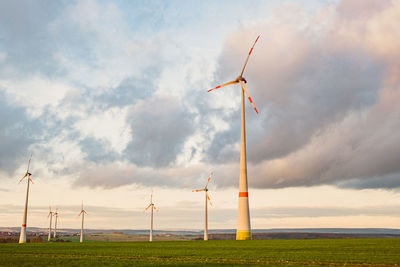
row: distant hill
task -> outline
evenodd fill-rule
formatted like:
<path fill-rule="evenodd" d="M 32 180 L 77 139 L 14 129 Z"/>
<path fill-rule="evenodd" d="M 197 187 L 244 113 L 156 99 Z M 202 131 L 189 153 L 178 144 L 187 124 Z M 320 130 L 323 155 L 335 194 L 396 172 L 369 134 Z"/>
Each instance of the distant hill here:
<path fill-rule="evenodd" d="M 283 228 L 281 229 L 252 229 L 252 234 L 273 233 L 299 233 L 342 234 L 368 234 L 373 235 L 377 234 L 396 235 L 400 235 L 400 229 L 382 228 Z M 107 233 L 120 232 L 126 234 L 140 235 L 148 233 L 148 229 L 139 230 L 123 229 L 85 229 L 85 233 Z M 186 235 L 200 235 L 204 230 L 155 230 L 154 233 L 157 234 Z M 209 229 L 209 234 L 235 234 L 237 230 L 233 229 Z M 0 227 L 0 232 L 20 232 L 20 227 Z M 48 228 L 28 227 L 28 231 L 34 233 L 44 233 L 48 231 Z M 58 229 L 59 233 L 72 234 L 80 232 L 80 229 L 68 229 Z"/>

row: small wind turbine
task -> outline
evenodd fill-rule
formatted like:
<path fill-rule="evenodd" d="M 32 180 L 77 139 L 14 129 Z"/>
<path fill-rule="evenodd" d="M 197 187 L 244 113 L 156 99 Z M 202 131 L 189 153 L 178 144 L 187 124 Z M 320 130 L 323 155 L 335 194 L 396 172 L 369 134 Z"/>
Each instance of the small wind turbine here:
<path fill-rule="evenodd" d="M 257 114 L 259 114 L 247 90 L 245 85 L 247 82 L 243 75 L 246 66 L 254 47 L 258 40 L 260 36 L 260 34 L 255 41 L 245 61 L 239 76 L 234 80 L 211 89 L 208 92 L 228 85 L 240 83 L 241 87 L 241 140 L 240 163 L 239 192 L 238 219 L 237 229 L 236 236 L 236 240 L 244 240 L 251 239 L 251 233 L 250 218 L 248 196 L 247 170 L 246 147 L 245 124 L 245 109 L 244 94 L 246 94 L 250 102 Z"/>
<path fill-rule="evenodd" d="M 54 238 L 56 241 L 57 227 L 57 223 L 59 215 L 58 211 L 58 207 L 55 212 L 54 211 L 53 216 L 55 216 L 55 221 L 54 234 Z"/>
<path fill-rule="evenodd" d="M 208 240 L 208 200 L 210 203 L 210 205 L 212 205 L 208 192 L 208 185 L 210 181 L 211 177 L 214 174 L 211 172 L 210 176 L 209 176 L 206 184 L 204 188 L 202 189 L 192 190 L 192 192 L 199 192 L 204 191 L 205 193 L 205 221 L 204 236 L 204 240 Z"/>
<path fill-rule="evenodd" d="M 81 244 L 83 242 L 83 238 L 84 224 L 84 219 L 85 213 L 87 216 L 87 212 L 83 209 L 83 202 L 82 200 L 81 211 L 78 215 L 78 216 L 82 215 L 81 231 L 80 236 L 80 240 Z"/>
<path fill-rule="evenodd" d="M 29 173 L 29 169 L 32 156 L 32 154 L 31 154 L 28 164 L 27 170 L 24 176 L 20 179 L 19 183 L 21 183 L 27 176 L 27 187 L 25 204 L 21 230 L 20 234 L 19 243 L 26 243 L 26 234 L 27 216 L 28 202 L 29 192 L 29 188 L 30 182 L 34 183 L 33 182 L 31 178 L 30 179 L 31 173 Z"/>
<path fill-rule="evenodd" d="M 151 242 L 153 238 L 153 210 L 156 210 L 158 213 L 158 209 L 154 206 L 154 204 L 152 200 L 152 195 L 151 193 L 151 198 L 150 203 L 145 210 L 146 212 L 150 207 L 151 211 L 151 219 L 150 226 L 149 241 Z"/>
<path fill-rule="evenodd" d="M 51 207 L 49 204 L 49 212 L 48 216 L 49 220 L 49 228 L 48 241 L 52 240 L 51 239 L 52 223 L 52 218 L 54 214 L 54 212 L 52 212 Z"/>

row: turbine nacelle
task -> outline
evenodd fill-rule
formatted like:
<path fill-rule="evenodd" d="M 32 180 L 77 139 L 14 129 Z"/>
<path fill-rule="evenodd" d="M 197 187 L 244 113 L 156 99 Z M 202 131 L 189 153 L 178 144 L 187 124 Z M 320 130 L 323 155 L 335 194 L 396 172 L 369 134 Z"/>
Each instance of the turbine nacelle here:
<path fill-rule="evenodd" d="M 235 80 L 236 83 L 240 83 L 240 81 L 244 81 L 242 82 L 247 83 L 247 81 L 244 77 L 240 76 L 238 76 Z"/>
<path fill-rule="evenodd" d="M 24 176 L 20 179 L 19 183 L 21 183 L 27 176 L 28 178 L 28 183 L 31 182 L 33 183 L 32 179 L 29 177 L 32 175 L 29 171 L 30 164 L 32 156 L 32 155 L 31 153 L 30 158 L 28 162 L 28 165 L 27 170 Z"/>
<path fill-rule="evenodd" d="M 211 205 L 212 205 L 208 192 L 209 191 L 208 186 L 209 183 L 213 174 L 213 173 L 212 171 L 209 177 L 208 176 L 207 182 L 204 188 L 195 190 L 192 190 L 192 192 L 200 192 L 204 191 L 206 194 L 207 198 Z"/>

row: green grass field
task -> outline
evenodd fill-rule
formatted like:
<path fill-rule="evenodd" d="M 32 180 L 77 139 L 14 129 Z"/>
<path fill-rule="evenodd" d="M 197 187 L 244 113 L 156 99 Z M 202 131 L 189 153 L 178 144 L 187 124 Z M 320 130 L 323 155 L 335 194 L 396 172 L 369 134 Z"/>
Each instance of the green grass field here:
<path fill-rule="evenodd" d="M 121 242 L 59 243 L 17 244 L 0 244 L 0 266 L 90 266 L 112 265 L 127 266 L 132 265 L 147 266 L 151 265 L 194 266 L 225 264 L 229 266 L 240 265 L 266 265 L 275 266 L 280 265 L 303 266 L 315 265 L 332 266 L 399 266 L 400 260 L 400 239 L 320 239 L 318 240 L 263 240 L 241 241 L 208 241 L 140 242 Z"/>

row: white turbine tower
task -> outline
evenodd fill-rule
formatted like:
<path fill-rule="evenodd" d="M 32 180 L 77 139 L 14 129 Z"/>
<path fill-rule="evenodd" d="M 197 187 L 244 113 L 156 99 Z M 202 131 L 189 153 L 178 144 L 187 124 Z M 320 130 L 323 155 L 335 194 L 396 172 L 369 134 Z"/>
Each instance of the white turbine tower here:
<path fill-rule="evenodd" d="M 82 215 L 81 231 L 80 236 L 80 241 L 82 244 L 83 240 L 84 224 L 84 219 L 85 213 L 87 216 L 87 212 L 83 209 L 83 202 L 82 200 L 81 209 L 81 210 L 79 214 L 78 215 L 78 216 Z"/>
<path fill-rule="evenodd" d="M 56 238 L 57 230 L 57 224 L 59 215 L 58 211 L 58 207 L 55 212 L 54 211 L 53 215 L 55 218 L 54 234 L 54 239 L 57 240 Z"/>
<path fill-rule="evenodd" d="M 212 205 L 208 192 L 208 185 L 210 181 L 211 177 L 213 173 L 211 173 L 204 188 L 195 190 L 192 190 L 192 192 L 199 192 L 204 191 L 205 193 L 205 221 L 204 236 L 204 240 L 208 240 L 208 200 L 210 203 L 210 205 Z"/>
<path fill-rule="evenodd" d="M 26 198 L 25 203 L 24 212 L 21 229 L 19 241 L 19 243 L 26 243 L 26 234 L 27 216 L 28 203 L 29 193 L 29 188 L 30 182 L 34 183 L 33 182 L 31 178 L 30 179 L 31 173 L 29 173 L 29 169 L 32 156 L 32 153 L 31 155 L 28 164 L 27 170 L 25 174 L 22 179 L 20 179 L 19 183 L 26 178 L 27 178 L 27 185 Z"/>
<path fill-rule="evenodd" d="M 151 198 L 150 203 L 145 210 L 146 212 L 150 207 L 151 211 L 151 215 L 150 226 L 149 241 L 151 242 L 153 239 L 153 210 L 156 210 L 158 213 L 158 209 L 154 206 L 154 204 L 152 200 L 152 195 L 151 193 Z"/>
<path fill-rule="evenodd" d="M 247 82 L 243 75 L 246 66 L 254 47 L 258 40 L 260 36 L 258 36 L 253 45 L 246 59 L 240 74 L 236 79 L 227 83 L 218 86 L 207 91 L 209 92 L 228 85 L 240 83 L 241 87 L 241 140 L 240 163 L 239 192 L 238 217 L 236 236 L 236 240 L 244 240 L 251 239 L 251 235 L 250 216 L 249 211 L 248 192 L 247 171 L 246 148 L 245 123 L 245 107 L 244 94 L 246 94 L 251 104 L 255 110 L 258 115 L 258 112 L 247 90 L 245 85 Z"/>
<path fill-rule="evenodd" d="M 52 212 L 51 207 L 50 205 L 49 208 L 49 212 L 48 216 L 49 220 L 49 228 L 48 241 L 52 240 L 51 239 L 52 223 L 52 218 L 54 214 L 54 212 Z"/>

